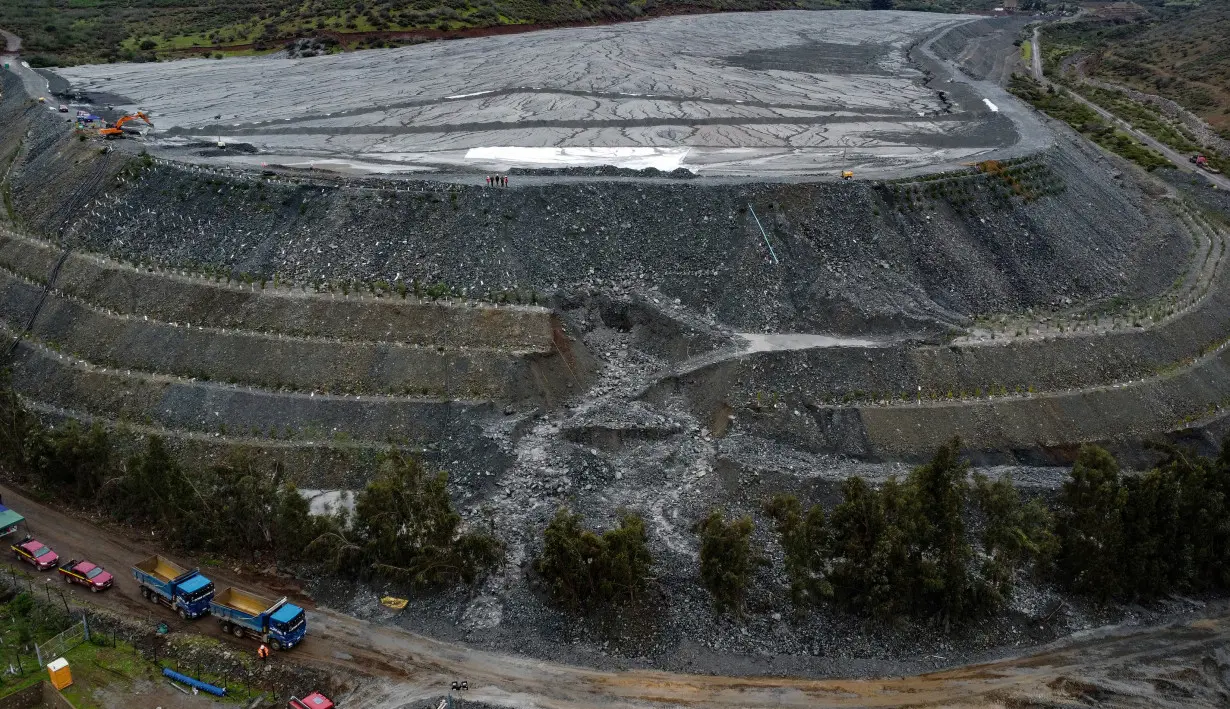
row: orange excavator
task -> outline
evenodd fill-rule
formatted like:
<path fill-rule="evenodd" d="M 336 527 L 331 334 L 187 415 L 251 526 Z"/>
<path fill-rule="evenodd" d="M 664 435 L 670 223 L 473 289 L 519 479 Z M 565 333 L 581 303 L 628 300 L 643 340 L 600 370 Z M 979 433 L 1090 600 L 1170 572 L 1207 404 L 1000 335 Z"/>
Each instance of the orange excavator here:
<path fill-rule="evenodd" d="M 112 125 L 101 128 L 99 132 L 102 137 L 110 139 L 116 138 L 124 136 L 123 125 L 130 121 L 140 119 L 153 128 L 152 123 L 144 112 L 138 111 L 137 113 L 125 115 L 120 118 Z"/>

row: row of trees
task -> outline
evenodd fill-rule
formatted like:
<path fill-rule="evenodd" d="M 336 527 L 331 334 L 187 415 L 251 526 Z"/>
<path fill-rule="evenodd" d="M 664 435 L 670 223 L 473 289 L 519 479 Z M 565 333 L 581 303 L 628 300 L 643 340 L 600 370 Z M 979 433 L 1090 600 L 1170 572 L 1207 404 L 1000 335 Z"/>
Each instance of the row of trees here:
<path fill-rule="evenodd" d="M 101 510 L 118 520 L 158 531 L 169 544 L 188 552 L 215 553 L 280 563 L 313 562 L 333 571 L 361 577 L 382 576 L 421 585 L 458 581 L 469 582 L 502 558 L 501 546 L 487 532 L 462 530 L 462 521 L 448 497 L 446 473 L 429 474 L 417 459 L 393 451 L 380 457 L 373 480 L 356 496 L 353 515 L 344 509 L 330 516 L 310 515 L 309 503 L 290 482 L 279 464 L 262 462 L 254 452 L 241 450 L 207 468 L 186 471 L 159 438 L 150 436 L 138 452 L 125 458 L 103 426 L 86 427 L 73 420 L 51 429 L 24 408 L 5 380 L 0 382 L 0 467 L 22 484 L 53 490 L 59 498 Z"/>
<path fill-rule="evenodd" d="M 856 476 L 842 482 L 840 502 L 828 510 L 784 494 L 766 501 L 763 510 L 781 547 L 791 597 L 800 613 L 823 603 L 882 620 L 902 616 L 957 622 L 1000 608 L 1024 573 L 1100 600 L 1153 598 L 1169 593 L 1230 589 L 1230 445 L 1215 460 L 1161 446 L 1158 466 L 1142 475 L 1123 475 L 1112 455 L 1095 446 L 1083 449 L 1051 508 L 1040 499 L 1024 500 L 1010 479 L 971 475 L 955 438 L 903 479 L 891 477 L 877 487 Z M 503 549 L 489 531 L 465 526 L 450 500 L 446 473 L 428 473 L 417 459 L 395 452 L 381 456 L 371 482 L 356 496 L 354 511 L 319 517 L 279 467 L 243 450 L 202 470 L 185 471 L 160 439 L 150 436 L 136 454 L 124 456 L 104 428 L 70 422 L 51 429 L 25 409 L 6 382 L 0 381 L 0 466 L 20 482 L 106 512 L 118 520 L 159 531 L 169 543 L 189 552 L 247 555 L 264 563 L 310 562 L 334 572 L 361 577 L 381 576 L 420 585 L 473 581 L 501 560 Z M 617 527 L 601 533 L 587 529 L 581 516 L 561 509 L 544 531 L 543 550 L 533 567 L 560 606 L 583 612 L 636 600 L 650 583 L 654 563 L 644 521 L 630 512 L 621 513 Z M 766 558 L 755 546 L 756 523 L 748 516 L 729 519 L 715 510 L 698 522 L 699 578 L 719 611 L 740 612 Z"/>
<path fill-rule="evenodd" d="M 791 597 L 799 613 L 824 603 L 882 620 L 903 616 L 933 619 L 948 625 L 996 610 L 1011 596 L 1014 583 L 1025 574 L 1098 599 L 1148 599 L 1174 592 L 1230 589 L 1230 446 L 1215 461 L 1164 446 L 1158 467 L 1140 476 L 1122 476 L 1112 455 L 1097 447 L 1083 448 L 1052 509 L 1039 498 L 1024 501 L 1009 477 L 992 480 L 981 474 L 970 475 L 955 438 L 903 480 L 891 477 L 877 488 L 858 476 L 843 481 L 840 502 L 827 513 L 821 505 L 804 506 L 794 495 L 777 495 L 763 506 L 782 548 Z M 535 568 L 565 606 L 584 610 L 636 597 L 650 578 L 652 563 L 642 519 L 624 512 L 619 528 L 600 535 L 585 529 L 579 516 L 561 510 L 546 532 L 544 550 Z M 739 611 L 764 559 L 754 548 L 755 522 L 748 516 L 729 520 L 715 510 L 696 525 L 700 550 L 699 578 L 719 611 Z"/>

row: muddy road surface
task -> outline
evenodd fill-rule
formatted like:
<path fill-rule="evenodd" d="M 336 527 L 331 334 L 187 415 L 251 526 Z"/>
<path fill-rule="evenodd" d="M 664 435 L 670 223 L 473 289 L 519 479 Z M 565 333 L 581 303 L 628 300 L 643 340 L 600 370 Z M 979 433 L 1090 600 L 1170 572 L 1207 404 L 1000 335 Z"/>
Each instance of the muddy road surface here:
<path fill-rule="evenodd" d="M 610 672 L 562 665 L 467 648 L 363 621 L 318 607 L 299 593 L 296 584 L 273 577 L 254 577 L 212 565 L 203 570 L 219 587 L 236 584 L 273 596 L 288 595 L 309 609 L 309 635 L 301 646 L 274 659 L 323 667 L 351 677 L 371 677 L 350 702 L 368 709 L 394 709 L 439 696 L 453 679 L 467 679 L 471 689 L 466 699 L 504 706 L 549 708 L 681 706 L 742 708 L 749 707 L 1059 706 L 1146 707 L 1225 707 L 1230 700 L 1230 610 L 1225 603 L 1207 607 L 1202 617 L 1155 628 L 1109 628 L 1076 636 L 1027 656 L 911 677 L 872 679 L 799 680 L 787 678 L 697 676 L 647 671 Z M 35 502 L 12 488 L 3 487 L 4 503 L 25 515 L 30 531 L 64 557 L 87 557 L 116 574 L 116 587 L 98 595 L 74 585 L 71 590 L 90 602 L 124 614 L 165 620 L 178 632 L 201 633 L 221 638 L 239 648 L 255 651 L 254 641 L 239 641 L 222 634 L 217 623 L 208 618 L 184 624 L 167 609 L 142 601 L 128 569 L 133 563 L 160 550 L 155 537 L 138 537 Z M 60 583 L 51 571 L 42 573 L 46 583 Z"/>

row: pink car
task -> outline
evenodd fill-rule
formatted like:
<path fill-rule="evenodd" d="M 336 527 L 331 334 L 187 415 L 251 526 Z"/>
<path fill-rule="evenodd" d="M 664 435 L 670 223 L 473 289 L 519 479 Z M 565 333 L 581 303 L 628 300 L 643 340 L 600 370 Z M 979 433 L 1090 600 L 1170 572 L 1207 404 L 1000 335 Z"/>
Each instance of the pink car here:
<path fill-rule="evenodd" d="M 92 592 L 99 592 L 113 585 L 113 576 L 102 568 L 86 560 L 71 560 L 65 564 L 59 567 L 59 573 L 65 577 L 66 583 L 77 583 L 88 586 Z"/>
<path fill-rule="evenodd" d="M 10 546 L 17 559 L 26 561 L 40 570 L 45 570 L 55 567 L 59 560 L 58 555 L 44 544 L 28 536 L 20 542 Z"/>

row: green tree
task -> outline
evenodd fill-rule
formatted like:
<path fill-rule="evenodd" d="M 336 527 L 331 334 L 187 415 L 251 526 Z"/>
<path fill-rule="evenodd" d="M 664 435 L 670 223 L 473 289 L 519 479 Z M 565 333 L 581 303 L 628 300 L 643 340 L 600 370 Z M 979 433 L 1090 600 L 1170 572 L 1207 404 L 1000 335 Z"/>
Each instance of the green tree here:
<path fill-rule="evenodd" d="M 754 530 L 754 524 L 751 518 L 746 516 L 727 522 L 720 511 L 713 511 L 695 527 L 701 538 L 700 559 L 700 576 L 702 583 L 709 591 L 719 612 L 730 610 L 739 613 L 742 609 L 751 575 L 757 565 L 764 563 L 750 548 L 750 538 Z"/>
<path fill-rule="evenodd" d="M 12 386 L 11 371 L 7 369 L 0 369 L 0 462 L 6 469 L 19 476 L 26 477 L 33 473 L 32 459 L 42 443 L 43 427 L 36 417 L 25 408 Z"/>
<path fill-rule="evenodd" d="M 831 541 L 831 569 L 827 578 L 831 584 L 835 600 L 845 609 L 887 620 L 908 610 L 911 603 L 907 579 L 910 552 L 907 542 L 908 533 L 899 526 L 898 514 L 905 507 L 900 482 L 891 477 L 880 491 L 873 489 L 861 477 L 854 476 L 844 480 L 841 487 L 843 500 L 834 509 L 830 519 Z"/>
<path fill-rule="evenodd" d="M 1183 575 L 1190 579 L 1189 584 L 1196 589 L 1221 588 L 1230 587 L 1230 469 L 1223 466 L 1221 461 L 1226 452 L 1226 442 L 1216 461 L 1182 451 L 1172 446 L 1162 448 L 1167 453 L 1157 468 L 1176 478 L 1178 488 L 1177 519 L 1181 522 L 1175 544 L 1178 551 L 1175 555 L 1181 562 Z"/>
<path fill-rule="evenodd" d="M 969 463 L 959 457 L 960 441 L 955 438 L 939 448 L 930 462 L 913 470 L 908 481 L 909 489 L 905 499 L 908 508 L 901 516 L 900 526 L 904 526 L 911 532 L 911 541 L 918 548 L 913 555 L 923 604 L 941 613 L 946 621 L 963 618 L 974 610 L 971 606 L 978 595 L 967 570 L 973 550 L 966 537 L 963 515 L 969 493 L 968 476 Z"/>
<path fill-rule="evenodd" d="M 1124 545 L 1123 512 L 1127 502 L 1127 492 L 1120 483 L 1118 464 L 1108 452 L 1097 446 L 1085 446 L 1081 450 L 1069 478 L 1062 487 L 1057 518 L 1057 531 L 1061 541 L 1061 551 L 1058 561 L 1058 570 L 1061 580 L 1074 590 L 1105 600 L 1118 593 L 1123 585 L 1121 563 Z"/>
<path fill-rule="evenodd" d="M 87 429 L 75 420 L 70 420 L 63 425 L 37 437 L 33 457 L 33 467 L 41 483 L 53 485 L 60 493 L 69 493 L 77 499 L 92 500 L 97 496 L 108 476 L 112 474 L 112 446 L 105 429 L 97 422 Z"/>
<path fill-rule="evenodd" d="M 830 553 L 829 531 L 827 527 L 824 512 L 820 505 L 813 505 L 805 511 L 796 496 L 782 494 L 773 498 L 766 504 L 765 511 L 774 521 L 784 552 L 785 569 L 791 583 L 791 594 L 794 604 L 799 608 L 820 603 L 824 599 L 832 597 L 832 587 L 826 577 Z"/>
<path fill-rule="evenodd" d="M 585 528 L 581 516 L 560 508 L 544 532 L 544 549 L 534 568 L 549 585 L 553 596 L 558 603 L 575 610 L 582 609 L 589 610 L 604 604 L 633 601 L 646 585 L 652 563 L 643 518 L 631 513 L 621 512 L 618 527 L 599 534 Z"/>
<path fill-rule="evenodd" d="M 376 476 L 357 497 L 352 530 L 358 542 L 346 541 L 338 546 L 335 539 L 334 552 L 345 553 L 349 547 L 357 546 L 360 551 L 358 558 L 363 570 L 419 585 L 428 585 L 460 580 L 469 583 L 500 559 L 500 545 L 495 539 L 478 532 L 460 532 L 461 517 L 454 509 L 447 490 L 447 473 L 428 474 L 417 459 L 397 453 L 384 456 Z"/>
<path fill-rule="evenodd" d="M 1151 598 L 1162 595 L 1188 580 L 1192 565 L 1191 550 L 1182 545 L 1180 527 L 1192 521 L 1180 522 L 1180 491 L 1178 477 L 1163 470 L 1154 469 L 1139 477 L 1127 477 L 1122 482 L 1123 503 L 1120 513 L 1122 545 L 1118 552 L 1116 592 L 1127 596 Z"/>
<path fill-rule="evenodd" d="M 143 453 L 136 454 L 129 459 L 123 476 L 113 488 L 107 488 L 108 504 L 114 515 L 121 519 L 149 524 L 161 531 L 167 540 L 188 548 L 200 548 L 207 531 L 199 522 L 206 498 L 184 474 L 177 461 L 173 458 L 160 437 L 151 436 Z"/>
<path fill-rule="evenodd" d="M 987 590 L 992 594 L 991 603 L 997 604 L 1007 599 L 1011 592 L 1014 571 L 1031 561 L 1036 575 L 1041 577 L 1050 571 L 1059 547 L 1058 538 L 1055 534 L 1053 517 L 1041 500 L 1036 499 L 1024 504 L 1009 475 L 993 481 L 979 472 L 974 475 L 974 496 L 985 522 L 981 539 L 984 555 L 982 574 L 988 585 Z"/>
<path fill-rule="evenodd" d="M 329 531 L 329 520 L 311 514 L 309 502 L 292 482 L 285 482 L 277 490 L 274 508 L 274 530 L 273 547 L 278 560 L 291 562 L 305 559 L 309 545 L 322 535 Z"/>

